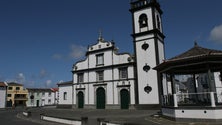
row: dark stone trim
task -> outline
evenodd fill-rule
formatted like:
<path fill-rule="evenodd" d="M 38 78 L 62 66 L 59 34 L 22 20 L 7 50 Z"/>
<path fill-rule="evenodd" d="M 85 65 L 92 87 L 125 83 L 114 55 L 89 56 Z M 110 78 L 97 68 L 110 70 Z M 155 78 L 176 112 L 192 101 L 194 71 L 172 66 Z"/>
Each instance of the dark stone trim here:
<path fill-rule="evenodd" d="M 103 70 L 109 68 L 117 68 L 123 66 L 130 66 L 134 64 L 134 62 L 129 62 L 131 63 L 127 63 L 114 65 L 105 66 L 92 68 L 84 69 L 80 70 L 72 71 L 72 73 L 76 73 L 90 71 L 99 70 Z"/>
<path fill-rule="evenodd" d="M 136 11 L 143 9 L 152 7 L 157 9 L 160 14 L 164 13 L 163 12 L 160 8 L 160 7 L 159 3 L 155 2 L 154 3 L 152 2 L 150 3 L 146 4 L 148 5 L 139 6 L 141 7 L 132 8 L 129 10 L 132 14 L 133 13 Z M 134 3 L 135 5 L 135 2 L 131 2 L 132 7 L 133 5 Z"/>
<path fill-rule="evenodd" d="M 85 88 L 76 88 L 76 90 L 85 90 Z"/>
<path fill-rule="evenodd" d="M 95 84 L 92 86 L 107 86 L 107 83 L 102 83 L 104 84 Z"/>
<path fill-rule="evenodd" d="M 131 35 L 135 40 L 136 37 L 143 36 L 149 34 L 157 34 L 163 39 L 166 37 L 162 34 L 164 33 L 161 33 L 159 29 L 155 29 L 147 31 L 134 34 L 131 34 Z M 157 37 L 157 36 L 156 35 L 156 37 Z"/>
<path fill-rule="evenodd" d="M 132 85 L 117 85 L 117 87 L 130 87 Z"/>
<path fill-rule="evenodd" d="M 121 82 L 119 81 L 124 81 L 135 80 L 135 78 L 130 78 L 126 79 L 122 79 L 112 80 L 107 80 L 101 82 L 114 82 L 118 81 Z M 94 82 L 88 82 L 80 83 L 81 84 L 91 84 L 98 83 L 96 84 L 102 83 L 97 81 L 96 81 Z M 73 83 L 75 84 L 73 85 L 79 85 L 79 83 Z"/>

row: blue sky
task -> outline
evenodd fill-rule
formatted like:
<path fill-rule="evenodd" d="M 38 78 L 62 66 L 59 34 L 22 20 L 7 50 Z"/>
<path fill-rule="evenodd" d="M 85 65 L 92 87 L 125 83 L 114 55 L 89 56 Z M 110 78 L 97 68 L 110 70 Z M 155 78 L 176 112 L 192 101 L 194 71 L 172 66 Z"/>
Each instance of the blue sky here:
<path fill-rule="evenodd" d="M 96 44 L 100 28 L 103 32 L 103 37 L 107 40 L 114 40 L 120 52 L 126 52 L 133 53 L 132 38 L 130 35 L 132 32 L 132 26 L 131 13 L 129 12 L 130 4 L 130 0 L 113 0 L 111 1 L 105 0 L 83 1 L 69 0 L 0 0 L 0 55 L 1 59 L 0 64 L 0 81 L 15 81 L 23 84 L 27 87 L 56 87 L 57 82 L 72 80 L 72 65 L 77 61 L 84 58 L 85 51 L 88 45 Z M 162 9 L 164 13 L 162 17 L 165 37 L 166 58 L 170 58 L 185 51 L 193 46 L 195 40 L 201 46 L 213 49 L 222 49 L 222 0 L 217 0 L 159 0 Z"/>

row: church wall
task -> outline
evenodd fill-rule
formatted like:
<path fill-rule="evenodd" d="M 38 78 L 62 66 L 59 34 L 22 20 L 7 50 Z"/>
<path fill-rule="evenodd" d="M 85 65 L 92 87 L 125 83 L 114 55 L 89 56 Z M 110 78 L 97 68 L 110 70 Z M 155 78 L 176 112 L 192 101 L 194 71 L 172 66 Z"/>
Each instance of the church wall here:
<path fill-rule="evenodd" d="M 156 57 L 154 40 L 153 39 L 149 39 L 145 42 L 149 44 L 149 48 L 148 48 L 145 53 L 144 50 L 140 47 L 145 43 L 143 42 L 136 42 L 137 58 L 137 68 L 138 78 L 139 96 L 139 104 L 159 104 L 159 100 L 158 89 L 157 72 L 151 68 L 154 68 L 156 65 Z M 147 84 L 152 87 L 152 91 L 149 94 L 144 91 L 144 87 L 148 85 Z M 147 72 L 146 73 L 143 69 L 143 65 L 144 67 L 146 63 L 150 66 L 150 70 Z"/>

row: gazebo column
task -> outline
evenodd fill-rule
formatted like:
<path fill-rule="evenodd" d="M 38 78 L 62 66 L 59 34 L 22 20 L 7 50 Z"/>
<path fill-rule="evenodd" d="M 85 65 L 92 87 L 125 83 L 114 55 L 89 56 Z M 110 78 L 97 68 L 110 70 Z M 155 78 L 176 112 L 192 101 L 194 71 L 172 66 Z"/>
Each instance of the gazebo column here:
<path fill-rule="evenodd" d="M 211 77 L 211 71 L 212 70 L 208 69 L 208 81 L 210 92 L 210 93 L 211 107 L 216 107 L 214 94 L 213 87 L 213 85 Z"/>
<path fill-rule="evenodd" d="M 172 90 L 173 97 L 174 107 L 178 107 L 177 98 L 175 85 L 173 81 L 175 80 L 173 80 L 174 78 L 174 74 L 170 74 L 170 78 Z"/>
<path fill-rule="evenodd" d="M 194 92 L 197 93 L 197 87 L 196 76 L 197 75 L 193 74 L 193 82 L 194 88 Z M 196 94 L 194 95 L 195 99 L 195 103 L 199 102 L 198 101 L 198 94 Z"/>

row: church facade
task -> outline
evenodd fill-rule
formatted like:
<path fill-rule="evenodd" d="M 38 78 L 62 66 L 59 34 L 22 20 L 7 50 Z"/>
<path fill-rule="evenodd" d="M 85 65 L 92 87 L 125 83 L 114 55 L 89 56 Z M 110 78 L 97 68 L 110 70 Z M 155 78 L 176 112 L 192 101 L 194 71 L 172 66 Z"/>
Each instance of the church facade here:
<path fill-rule="evenodd" d="M 161 83 L 159 74 L 152 68 L 160 64 L 164 58 L 164 34 L 163 36 L 161 17 L 162 11 L 159 4 L 156 0 L 135 0 L 131 2 L 131 7 L 130 11 L 132 15 L 132 23 L 133 29 L 132 33 L 134 50 L 134 54 L 124 53 L 118 53 L 118 50 L 113 41 L 106 41 L 101 34 L 95 44 L 88 47 L 85 59 L 77 62 L 73 66 L 72 72 L 73 74 L 73 83 L 68 85 L 64 83 L 67 89 L 63 89 L 63 83 L 58 84 L 61 86 L 59 91 L 65 91 L 59 95 L 63 98 L 63 93 L 72 95 L 69 105 L 72 101 L 72 107 L 77 108 L 109 109 L 149 108 L 160 107 L 160 99 L 161 95 L 159 93 L 161 89 Z M 59 100 L 59 104 L 64 105 L 66 101 Z M 65 92 L 66 90 L 70 91 Z"/>

